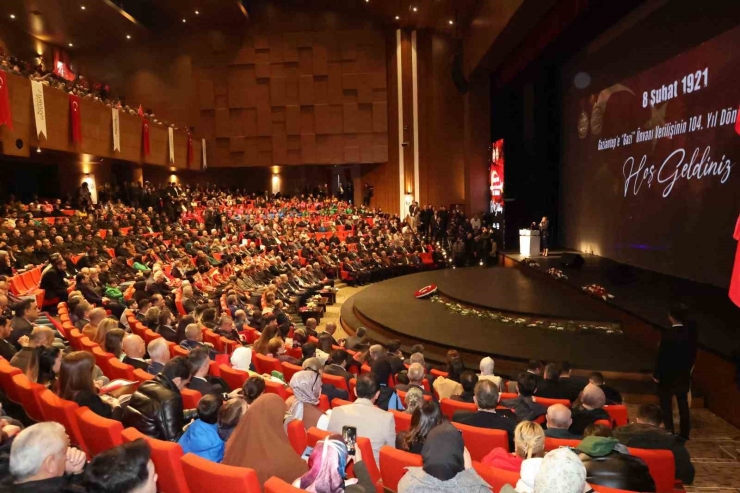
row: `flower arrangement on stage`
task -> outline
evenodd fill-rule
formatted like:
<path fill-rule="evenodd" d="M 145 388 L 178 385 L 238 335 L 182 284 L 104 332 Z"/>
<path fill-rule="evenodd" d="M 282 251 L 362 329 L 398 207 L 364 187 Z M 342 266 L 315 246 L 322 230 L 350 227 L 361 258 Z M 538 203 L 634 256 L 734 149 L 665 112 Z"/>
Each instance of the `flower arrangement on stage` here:
<path fill-rule="evenodd" d="M 522 260 L 522 263 L 527 266 L 532 268 L 541 266 L 541 265 L 534 260 L 530 258 L 526 258 Z"/>
<path fill-rule="evenodd" d="M 547 273 L 556 279 L 561 280 L 567 280 L 568 276 L 564 274 L 562 270 L 555 268 L 551 268 L 547 270 Z"/>
<path fill-rule="evenodd" d="M 485 319 L 513 326 L 551 330 L 572 332 L 581 331 L 597 331 L 609 334 L 623 334 L 622 330 L 619 324 L 613 323 L 607 323 L 599 324 L 573 321 L 553 320 L 547 320 L 524 316 L 507 314 L 496 310 L 467 306 L 455 301 L 449 301 L 438 295 L 434 295 L 429 299 L 434 303 L 438 303 L 444 305 L 449 311 L 464 316 L 475 317 L 481 319 Z"/>
<path fill-rule="evenodd" d="M 614 298 L 614 295 L 608 293 L 606 289 L 602 286 L 595 284 L 590 284 L 592 285 L 583 286 L 583 290 L 589 294 L 596 297 L 600 298 L 606 301 L 609 299 Z"/>

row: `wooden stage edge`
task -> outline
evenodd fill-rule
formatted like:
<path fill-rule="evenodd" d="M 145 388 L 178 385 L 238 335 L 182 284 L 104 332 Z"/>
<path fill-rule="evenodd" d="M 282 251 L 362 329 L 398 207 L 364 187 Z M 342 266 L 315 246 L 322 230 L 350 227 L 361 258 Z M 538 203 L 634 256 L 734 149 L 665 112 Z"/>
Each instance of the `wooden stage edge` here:
<path fill-rule="evenodd" d="M 694 394 L 703 396 L 704 405 L 717 415 L 734 425 L 740 427 L 740 414 L 735 411 L 740 408 L 740 384 L 735 382 L 736 369 L 732 363 L 706 350 L 699 348 L 693 379 Z M 443 362 L 448 348 L 428 341 L 422 341 L 374 323 L 355 309 L 352 297 L 342 305 L 340 322 L 347 333 L 353 335 L 358 327 L 363 326 L 367 328 L 371 339 L 383 343 L 391 339 L 397 339 L 401 341 L 403 351 L 408 352 L 411 346 L 418 343 L 423 343 L 425 347 L 425 356 L 431 362 L 439 364 Z M 658 328 L 635 315 L 614 307 L 615 318 L 621 322 L 626 336 L 637 344 L 654 348 L 659 344 L 660 332 Z M 527 360 L 501 357 L 496 359 L 496 373 L 513 376 L 525 369 Z M 634 382 L 644 384 L 651 376 L 640 373 L 605 372 L 605 378 L 610 381 Z M 477 369 L 482 354 L 469 351 L 459 351 L 466 368 Z M 632 393 L 627 390 L 625 400 L 630 403 L 657 402 L 652 396 L 645 396 L 643 392 Z M 505 267 L 515 268 L 520 262 L 500 254 L 500 259 Z M 558 282 L 544 274 L 541 274 L 543 282 Z M 575 374 L 587 376 L 588 370 L 574 370 Z"/>

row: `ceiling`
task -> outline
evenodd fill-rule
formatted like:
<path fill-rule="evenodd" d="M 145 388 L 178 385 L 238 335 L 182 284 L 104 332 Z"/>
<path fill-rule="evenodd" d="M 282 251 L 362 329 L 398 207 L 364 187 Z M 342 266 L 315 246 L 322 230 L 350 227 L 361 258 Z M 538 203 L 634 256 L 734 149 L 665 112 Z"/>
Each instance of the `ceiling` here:
<path fill-rule="evenodd" d="M 0 32 L 5 28 L 22 31 L 48 44 L 63 47 L 73 53 L 78 52 L 98 53 L 115 51 L 130 43 L 146 42 L 148 37 L 171 29 L 228 28 L 249 22 L 249 11 L 270 4 L 281 4 L 287 7 L 336 10 L 351 15 L 370 16 L 385 26 L 418 29 L 428 28 L 452 35 L 471 18 L 478 0 L 0 0 Z"/>

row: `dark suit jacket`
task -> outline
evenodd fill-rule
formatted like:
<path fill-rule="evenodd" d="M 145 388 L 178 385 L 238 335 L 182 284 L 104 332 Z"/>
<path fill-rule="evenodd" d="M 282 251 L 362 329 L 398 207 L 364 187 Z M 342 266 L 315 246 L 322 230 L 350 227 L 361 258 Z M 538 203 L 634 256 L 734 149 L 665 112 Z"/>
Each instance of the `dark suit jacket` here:
<path fill-rule="evenodd" d="M 134 359 L 127 356 L 125 356 L 122 361 L 124 364 L 128 364 L 136 368 L 146 371 L 149 366 L 149 364 L 145 361 Z"/>
<path fill-rule="evenodd" d="M 586 410 L 584 409 L 580 410 L 576 409 L 572 411 L 572 423 L 569 429 L 571 433 L 582 435 L 587 427 L 595 422 L 595 421 L 604 419 L 611 420 L 610 415 L 603 409 Z"/>
<path fill-rule="evenodd" d="M 20 349 L 20 345 L 18 343 L 18 339 L 25 335 L 26 336 L 30 336 L 34 327 L 25 318 L 19 317 L 13 317 L 11 323 L 12 331 L 9 340 L 10 343 L 14 345 L 16 349 Z"/>
<path fill-rule="evenodd" d="M 161 325 L 157 327 L 157 333 L 161 335 L 162 337 L 168 341 L 176 343 L 178 342 L 177 334 L 177 330 L 170 326 Z"/>
<path fill-rule="evenodd" d="M 4 339 L 0 339 L 0 355 L 8 361 L 12 359 L 16 352 L 16 348 L 8 341 Z"/>
<path fill-rule="evenodd" d="M 224 388 L 222 387 L 220 383 L 214 383 L 207 379 L 193 377 L 188 385 L 188 388 L 195 390 L 199 392 L 203 395 L 212 394 L 220 394 L 224 392 Z"/>
<path fill-rule="evenodd" d="M 551 438 L 559 439 L 578 440 L 582 439 L 583 436 L 572 433 L 567 429 L 563 429 L 549 428 L 545 430 L 545 436 Z"/>
<path fill-rule="evenodd" d="M 583 390 L 589 383 L 589 379 L 585 377 L 575 376 L 569 377 L 560 377 L 559 382 L 566 388 L 577 398 Z M 572 401 L 576 400 L 574 398 Z"/>
<path fill-rule="evenodd" d="M 655 378 L 659 380 L 661 386 L 682 386 L 687 390 L 690 382 L 691 371 L 695 363 L 697 351 L 697 337 L 696 328 L 692 325 L 685 326 L 681 325 L 667 329 L 663 333 L 656 362 Z"/>
<path fill-rule="evenodd" d="M 483 411 L 472 412 L 468 411 L 455 411 L 452 421 L 471 426 L 490 429 L 497 429 L 507 431 L 510 451 L 515 450 L 514 445 L 514 431 L 518 423 L 515 415 L 511 412 L 507 410 L 496 410 L 496 413 Z"/>
<path fill-rule="evenodd" d="M 559 380 L 551 380 L 543 379 L 539 384 L 535 393 L 537 397 L 540 397 L 552 399 L 568 399 L 572 402 L 579 396 L 576 392 L 574 396 L 574 390 Z"/>
<path fill-rule="evenodd" d="M 183 307 L 187 313 L 191 313 L 195 310 L 197 305 L 196 304 L 193 298 L 182 298 L 182 303 Z"/>
<path fill-rule="evenodd" d="M 147 368 L 146 370 L 148 374 L 156 375 L 161 372 L 164 367 L 164 364 L 156 362 L 151 362 Z"/>
<path fill-rule="evenodd" d="M 547 408 L 533 401 L 531 397 L 525 397 L 520 395 L 515 398 L 501 401 L 501 405 L 512 409 L 517 417 L 520 421 L 532 421 L 542 415 L 546 414 Z"/>

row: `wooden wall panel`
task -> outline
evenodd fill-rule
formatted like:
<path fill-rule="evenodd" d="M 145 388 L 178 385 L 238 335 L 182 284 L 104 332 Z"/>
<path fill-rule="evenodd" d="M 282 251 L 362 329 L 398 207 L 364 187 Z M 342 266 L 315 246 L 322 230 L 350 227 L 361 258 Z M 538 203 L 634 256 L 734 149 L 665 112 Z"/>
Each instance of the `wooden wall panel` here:
<path fill-rule="evenodd" d="M 321 11 L 284 10 L 277 6 L 270 11 L 257 9 L 255 20 L 245 33 L 216 33 L 198 38 L 197 53 L 191 53 L 193 85 L 197 94 L 198 113 L 195 125 L 196 133 L 203 133 L 218 152 L 209 166 L 263 166 L 293 164 L 325 164 L 370 163 L 388 159 L 387 49 L 386 32 L 370 23 L 342 22 L 340 18 Z M 353 138 L 355 143 L 346 145 L 348 135 L 367 137 Z M 257 18 L 264 15 L 265 22 L 258 22 Z M 255 144 L 250 138 L 261 137 Z"/>

